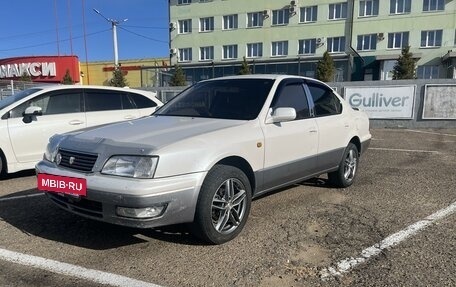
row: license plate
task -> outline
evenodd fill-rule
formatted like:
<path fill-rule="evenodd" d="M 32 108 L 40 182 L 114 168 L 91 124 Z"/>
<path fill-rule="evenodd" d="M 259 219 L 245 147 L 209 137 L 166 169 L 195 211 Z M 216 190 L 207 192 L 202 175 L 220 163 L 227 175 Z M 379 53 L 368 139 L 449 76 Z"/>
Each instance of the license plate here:
<path fill-rule="evenodd" d="M 52 175 L 46 174 L 38 174 L 37 181 L 38 190 L 43 191 L 54 192 L 73 195 L 78 196 L 86 196 L 87 192 L 87 184 L 86 179 L 80 178 L 69 177 Z"/>

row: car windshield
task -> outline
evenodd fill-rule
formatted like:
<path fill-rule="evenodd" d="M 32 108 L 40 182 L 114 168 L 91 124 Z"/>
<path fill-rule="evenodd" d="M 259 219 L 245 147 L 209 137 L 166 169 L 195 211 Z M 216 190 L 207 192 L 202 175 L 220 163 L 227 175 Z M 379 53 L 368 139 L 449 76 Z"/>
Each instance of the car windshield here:
<path fill-rule="evenodd" d="M 155 115 L 164 116 L 179 116 L 194 117 L 215 118 L 239 120 L 252 120 L 256 118 L 262 108 L 274 81 L 270 79 L 225 79 L 221 80 L 213 80 L 198 83 L 184 91 L 162 107 Z"/>
<path fill-rule="evenodd" d="M 15 102 L 20 100 L 28 96 L 29 95 L 39 91 L 43 89 L 37 88 L 29 88 L 31 89 L 27 89 L 14 94 L 15 95 L 8 96 L 0 101 L 0 109 L 2 109 L 10 105 Z"/>

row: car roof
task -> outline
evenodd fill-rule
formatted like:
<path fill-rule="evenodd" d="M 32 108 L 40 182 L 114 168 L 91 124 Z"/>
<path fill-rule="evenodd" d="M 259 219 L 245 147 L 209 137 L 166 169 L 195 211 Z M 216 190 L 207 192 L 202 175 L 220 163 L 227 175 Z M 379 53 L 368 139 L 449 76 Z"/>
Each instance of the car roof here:
<path fill-rule="evenodd" d="M 318 80 L 311 78 L 301 76 L 293 75 L 273 74 L 251 74 L 247 75 L 242 75 L 226 76 L 207 80 L 205 81 L 220 80 L 241 79 L 261 79 L 280 80 L 290 78 L 297 78 L 314 81 L 318 81 Z"/>
<path fill-rule="evenodd" d="M 38 86 L 35 88 L 41 88 L 39 89 L 48 91 L 55 90 L 76 89 L 91 89 L 108 90 L 125 91 L 146 92 L 152 92 L 150 91 L 142 90 L 138 89 L 134 89 L 126 87 L 115 87 L 107 86 L 87 85 L 69 85 L 55 84 L 51 84 L 49 85 Z"/>

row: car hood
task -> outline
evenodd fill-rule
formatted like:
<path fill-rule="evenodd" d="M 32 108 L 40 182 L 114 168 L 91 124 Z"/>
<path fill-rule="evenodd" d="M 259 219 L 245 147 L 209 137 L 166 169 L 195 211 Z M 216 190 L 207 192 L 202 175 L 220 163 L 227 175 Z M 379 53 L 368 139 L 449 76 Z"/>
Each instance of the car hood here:
<path fill-rule="evenodd" d="M 87 129 L 77 132 L 69 133 L 61 143 L 60 146 L 65 148 L 98 152 L 100 145 L 109 145 L 116 146 L 120 148 L 142 148 L 146 153 L 183 140 L 219 130 L 239 125 L 246 121 L 237 120 L 215 119 L 187 117 L 163 116 L 151 116 L 132 121 L 128 121 L 105 125 Z"/>

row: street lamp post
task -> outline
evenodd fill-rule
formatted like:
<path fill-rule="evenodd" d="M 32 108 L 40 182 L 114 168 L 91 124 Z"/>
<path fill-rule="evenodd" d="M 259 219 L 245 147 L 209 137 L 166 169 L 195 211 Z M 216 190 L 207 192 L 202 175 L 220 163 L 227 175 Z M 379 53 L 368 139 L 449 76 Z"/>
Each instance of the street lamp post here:
<path fill-rule="evenodd" d="M 110 23 L 111 23 L 113 36 L 114 56 L 114 65 L 116 70 L 119 66 L 118 57 L 118 53 L 117 34 L 117 25 L 118 25 L 123 22 L 125 22 L 129 19 L 124 19 L 121 21 L 105 17 L 101 12 L 96 9 L 93 9 L 94 11 Z"/>

